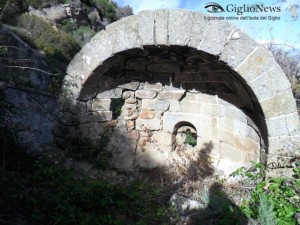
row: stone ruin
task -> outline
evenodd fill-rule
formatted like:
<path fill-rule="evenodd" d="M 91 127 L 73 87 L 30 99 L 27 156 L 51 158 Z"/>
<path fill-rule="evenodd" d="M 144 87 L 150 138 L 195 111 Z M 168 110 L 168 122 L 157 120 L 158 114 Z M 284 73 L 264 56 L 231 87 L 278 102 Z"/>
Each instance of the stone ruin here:
<path fill-rule="evenodd" d="M 296 151 L 295 146 L 299 146 L 299 120 L 291 86 L 285 75 L 268 50 L 251 39 L 236 27 L 224 21 L 207 21 L 202 13 L 183 10 L 158 10 L 141 12 L 137 15 L 124 18 L 106 27 L 106 30 L 100 32 L 77 54 L 68 67 L 61 98 L 61 114 L 69 133 L 78 134 L 94 139 L 104 134 L 111 138 L 107 148 L 112 154 L 112 164 L 114 168 L 129 171 L 139 168 L 176 167 L 188 168 L 191 163 L 203 158 L 209 158 L 209 164 L 222 174 L 227 175 L 237 168 L 249 165 L 250 161 L 270 163 L 276 160 L 277 151 L 283 149 L 289 152 Z M 67 122 L 71 115 L 75 116 L 79 125 L 72 130 L 72 123 Z"/>

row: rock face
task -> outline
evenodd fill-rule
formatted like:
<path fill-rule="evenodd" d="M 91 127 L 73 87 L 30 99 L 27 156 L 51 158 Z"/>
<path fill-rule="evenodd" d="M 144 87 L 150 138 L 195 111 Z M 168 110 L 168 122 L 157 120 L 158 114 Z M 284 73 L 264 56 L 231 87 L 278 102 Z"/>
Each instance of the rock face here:
<path fill-rule="evenodd" d="M 80 1 L 74 2 L 74 1 L 69 4 L 60 4 L 42 8 L 43 9 L 36 9 L 30 5 L 28 9 L 29 14 L 37 16 L 42 18 L 55 24 L 63 21 L 67 19 L 71 19 L 76 22 L 78 26 L 91 26 L 95 31 L 99 31 L 103 29 L 110 23 L 109 19 L 103 16 L 99 10 L 94 7 L 90 7 L 87 13 L 85 10 L 84 10 Z"/>
<path fill-rule="evenodd" d="M 0 67 L 1 86 L 0 90 L 5 96 L 6 100 L 14 106 L 14 114 L 12 118 L 12 122 L 13 128 L 17 130 L 16 134 L 21 145 L 25 147 L 28 151 L 35 152 L 43 151 L 52 145 L 53 141 L 52 131 L 58 112 L 58 107 L 57 98 L 48 92 L 48 88 L 50 83 L 50 79 L 48 67 L 39 53 L 29 47 L 29 46 L 7 29 L 0 25 L 0 36 L 5 38 L 0 38 L 0 46 L 9 46 L 0 48 L 2 54 L 0 58 L 11 58 L 16 63 L 12 64 L 8 61 L 2 60 Z"/>
<path fill-rule="evenodd" d="M 66 102 L 73 103 L 61 109 L 63 113 L 79 114 L 80 123 L 89 123 L 90 127 L 103 126 L 92 122 L 92 115 L 78 111 L 78 106 L 83 104 L 86 109 L 86 102 L 99 98 L 111 99 L 125 97 L 124 101 L 130 101 L 131 107 L 123 106 L 117 120 L 119 124 L 110 131 L 113 137 L 110 148 L 114 156 L 113 165 L 117 168 L 129 170 L 137 166 L 147 168 L 169 166 L 175 163 L 188 163 L 198 160 L 200 153 L 207 153 L 214 167 L 226 174 L 238 167 L 245 166 L 251 161 L 263 160 L 267 156 L 268 162 L 272 162 L 272 155 L 276 155 L 279 149 L 284 148 L 291 152 L 296 150 L 291 146 L 299 145 L 299 121 L 295 102 L 289 82 L 269 51 L 252 40 L 234 26 L 224 21 L 207 21 L 201 13 L 182 10 L 158 10 L 142 12 L 107 26 L 106 30 L 99 33 L 74 57 L 67 70 L 62 98 Z M 195 147 L 184 146 L 185 151 L 180 151 L 180 143 L 175 143 L 184 137 L 176 137 L 183 126 L 194 133 L 197 143 Z M 171 139 L 162 144 L 155 137 L 167 135 L 166 140 Z M 127 88 L 131 82 L 138 82 L 138 88 Z"/>

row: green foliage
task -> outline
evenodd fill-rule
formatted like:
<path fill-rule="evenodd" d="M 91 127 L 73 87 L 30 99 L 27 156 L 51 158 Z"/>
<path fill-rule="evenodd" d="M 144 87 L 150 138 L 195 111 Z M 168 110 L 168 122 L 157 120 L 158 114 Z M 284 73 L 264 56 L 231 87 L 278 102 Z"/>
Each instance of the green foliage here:
<path fill-rule="evenodd" d="M 28 6 L 33 6 L 35 8 L 39 8 L 43 7 L 47 4 L 54 4 L 65 3 L 68 1 L 66 0 L 28 0 L 24 1 L 26 2 Z"/>
<path fill-rule="evenodd" d="M 252 162 L 252 166 L 248 169 L 247 169 L 244 167 L 242 167 L 233 172 L 230 176 L 234 177 L 236 176 L 240 176 L 245 184 L 256 184 L 264 180 L 265 176 L 265 166 L 263 165 L 265 164 Z"/>
<path fill-rule="evenodd" d="M 153 224 L 171 224 L 169 217 L 171 210 L 170 206 L 165 202 L 162 204 L 155 201 L 160 193 L 160 189 L 141 183 L 136 182 L 126 186 L 115 185 L 99 180 L 93 180 L 89 178 L 84 178 L 80 180 L 76 179 L 73 172 L 64 168 L 59 164 L 54 164 L 47 158 L 36 159 L 16 151 L 14 154 L 14 158 L 10 160 L 10 165 L 4 170 L 0 170 L 0 219 L 1 223 L 8 224 L 36 225 L 45 224 L 76 225 L 76 224 L 85 225 L 103 224 L 104 225 L 127 225 L 138 224 L 142 225 Z"/>
<path fill-rule="evenodd" d="M 104 16 L 105 16 L 111 20 L 111 22 L 113 22 L 117 20 L 116 14 L 116 10 L 117 6 L 114 4 L 109 3 L 109 1 L 107 0 L 90 0 L 91 3 L 95 5 L 98 9 L 100 9 Z"/>
<path fill-rule="evenodd" d="M 2 59 L 1 58 L 5 58 L 8 57 L 8 48 L 5 46 L 0 46 L 0 58 L 0 62 Z"/>
<path fill-rule="evenodd" d="M 186 138 L 185 139 L 184 144 L 187 144 L 193 146 L 193 147 L 197 145 L 197 134 L 191 132 L 190 129 L 187 129 L 185 133 L 186 134 Z"/>
<path fill-rule="evenodd" d="M 17 27 L 24 29 L 19 31 L 19 34 L 31 43 L 37 48 L 45 52 L 48 58 L 57 60 L 65 62 L 67 64 L 80 49 L 80 47 L 76 40 L 69 34 L 63 32 L 59 32 L 56 30 L 48 23 L 42 19 L 36 16 L 27 14 L 22 14 L 17 20 Z"/>
<path fill-rule="evenodd" d="M 87 26 L 81 26 L 77 29 L 72 31 L 72 34 L 73 36 L 81 46 L 84 46 L 87 42 L 91 40 L 91 39 L 96 33 L 93 29 Z"/>
<path fill-rule="evenodd" d="M 124 99 L 120 98 L 115 98 L 117 99 L 111 99 L 111 104 L 110 111 L 111 109 L 113 116 L 112 114 L 113 119 L 117 119 L 121 114 L 121 110 L 124 103 Z"/>
<path fill-rule="evenodd" d="M 73 21 L 69 19 L 65 19 L 61 24 L 60 29 L 65 32 L 70 32 L 68 33 L 75 31 L 78 27 L 76 23 L 76 22 Z"/>
<path fill-rule="evenodd" d="M 274 210 L 273 207 L 272 203 L 268 201 L 268 196 L 267 198 L 266 194 L 262 194 L 261 198 L 260 199 L 260 203 L 258 211 L 258 219 L 261 223 L 262 224 L 273 225 L 277 225 L 276 222 L 276 218 L 273 211 Z"/>
<path fill-rule="evenodd" d="M 109 142 L 109 137 L 105 135 L 101 135 L 97 140 L 93 141 L 91 139 L 87 138 L 82 138 L 82 137 L 69 140 L 66 145 L 65 148 L 69 155 L 73 158 L 80 161 L 86 161 L 91 163 L 101 169 L 108 169 L 109 167 L 109 160 L 111 156 L 109 152 L 106 149 L 106 147 Z"/>
<path fill-rule="evenodd" d="M 271 178 L 267 180 L 263 180 L 263 171 L 264 167 L 260 164 L 255 164 L 250 170 L 246 170 L 242 168 L 232 174 L 235 176 L 240 175 L 245 178 L 246 181 L 255 184 L 255 187 L 251 195 L 250 201 L 245 201 L 241 208 L 244 213 L 250 218 L 258 219 L 258 218 L 264 221 L 272 221 L 276 218 L 276 224 L 281 225 L 293 225 L 297 224 L 295 216 L 297 212 L 300 212 L 300 204 L 299 200 L 300 188 L 300 165 L 299 161 L 294 168 L 294 179 L 282 178 Z M 269 210 L 272 209 L 272 212 Z"/>
<path fill-rule="evenodd" d="M 51 77 L 51 82 L 49 86 L 49 91 L 54 94 L 59 93 L 60 89 L 65 73 L 66 68 L 70 61 L 74 56 L 80 49 L 80 45 L 72 35 L 62 32 L 56 30 L 48 23 L 42 19 L 33 15 L 26 14 L 22 14 L 17 20 L 17 24 L 18 28 L 15 30 L 26 42 L 31 44 L 34 47 L 45 52 L 46 56 L 45 60 L 50 67 L 51 73 L 54 73 Z"/>
<path fill-rule="evenodd" d="M 2 22 L 9 23 L 13 23 L 14 19 L 19 15 L 27 10 L 27 6 L 28 7 L 24 1 L 20 0 L 0 0 L 0 21 Z"/>

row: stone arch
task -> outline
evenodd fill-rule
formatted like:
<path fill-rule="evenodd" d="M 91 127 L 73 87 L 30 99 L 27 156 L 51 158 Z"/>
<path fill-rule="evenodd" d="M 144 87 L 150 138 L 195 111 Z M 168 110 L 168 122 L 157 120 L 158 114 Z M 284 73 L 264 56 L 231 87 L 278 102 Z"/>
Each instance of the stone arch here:
<path fill-rule="evenodd" d="M 220 70 L 226 69 L 243 86 L 242 90 L 248 93 L 254 106 L 249 114 L 256 114 L 260 116 L 257 120 L 264 137 L 264 148 L 269 155 L 274 155 L 280 149 L 294 150 L 292 146 L 299 141 L 299 120 L 295 100 L 292 93 L 290 84 L 285 75 L 268 50 L 254 41 L 233 25 L 224 21 L 207 21 L 203 13 L 179 10 L 165 10 L 145 11 L 133 16 L 124 18 L 108 26 L 92 38 L 74 58 L 68 67 L 63 88 L 63 98 L 77 106 L 85 104 L 88 100 L 82 96 L 96 96 L 99 90 L 98 81 L 106 72 L 113 74 L 112 67 L 120 64 L 120 56 L 125 55 L 127 56 L 141 54 L 145 49 L 154 47 L 158 49 L 171 48 L 175 51 L 178 47 L 194 51 L 210 59 L 210 63 L 221 67 Z M 66 108 L 64 103 L 61 108 Z M 220 78 L 216 77 L 214 82 Z M 242 100 L 247 101 L 247 97 Z"/>

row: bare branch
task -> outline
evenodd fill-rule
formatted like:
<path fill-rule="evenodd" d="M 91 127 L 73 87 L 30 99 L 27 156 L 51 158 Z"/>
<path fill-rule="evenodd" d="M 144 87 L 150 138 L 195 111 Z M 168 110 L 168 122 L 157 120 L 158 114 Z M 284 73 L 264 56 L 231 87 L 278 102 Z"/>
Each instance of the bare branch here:
<path fill-rule="evenodd" d="M 22 69 L 26 69 L 38 71 L 46 74 L 54 76 L 58 76 L 60 74 L 56 74 L 50 73 L 40 69 L 32 67 L 15 66 L 9 66 L 1 65 L 4 67 L 9 68 Z"/>

